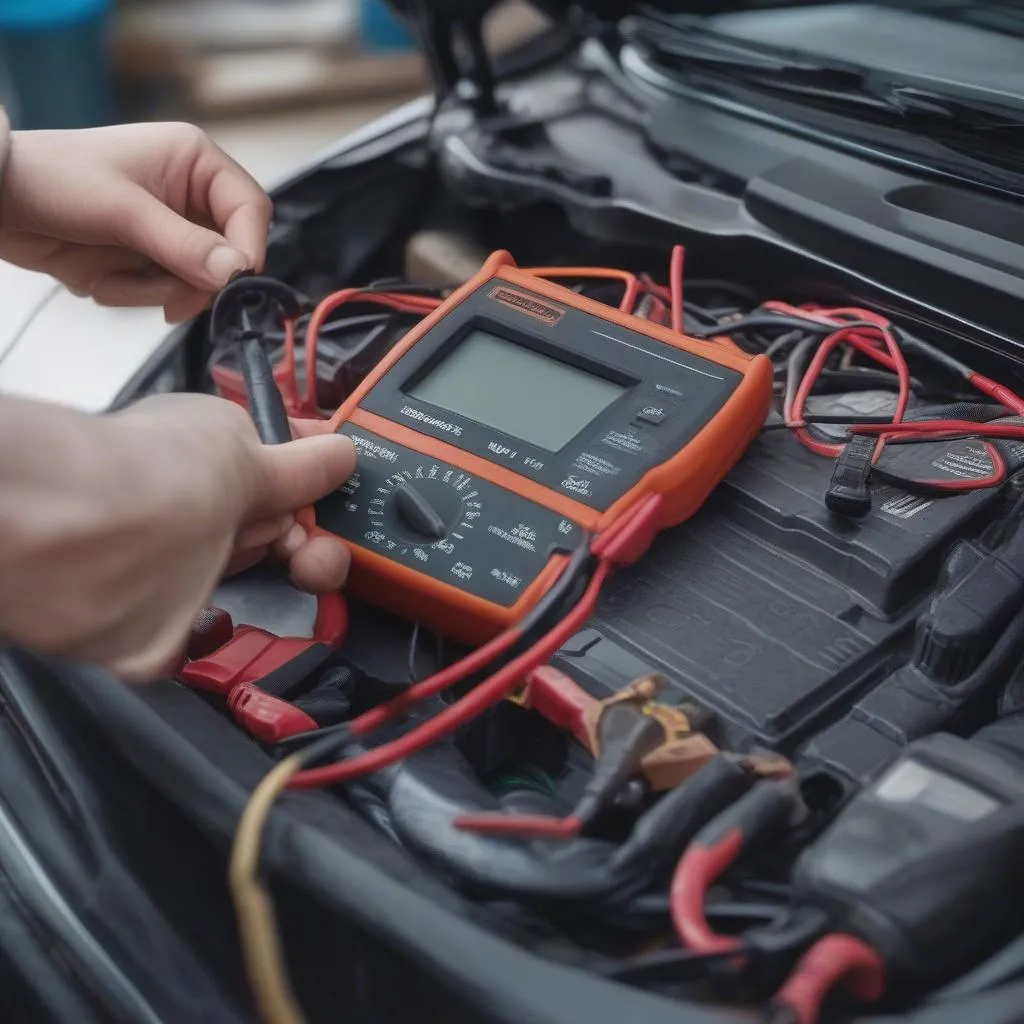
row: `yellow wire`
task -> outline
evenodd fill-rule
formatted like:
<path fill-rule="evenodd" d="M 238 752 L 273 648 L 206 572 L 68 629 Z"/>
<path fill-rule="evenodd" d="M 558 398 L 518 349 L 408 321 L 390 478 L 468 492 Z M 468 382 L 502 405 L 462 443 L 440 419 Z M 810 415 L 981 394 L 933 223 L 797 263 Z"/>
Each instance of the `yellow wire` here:
<path fill-rule="evenodd" d="M 293 755 L 279 763 L 259 784 L 245 807 L 234 839 L 229 868 L 229 884 L 236 911 L 245 966 L 258 1009 L 266 1024 L 304 1024 L 304 1019 L 289 982 L 272 904 L 260 878 L 260 854 L 265 825 L 273 804 L 302 766 L 301 755 Z"/>

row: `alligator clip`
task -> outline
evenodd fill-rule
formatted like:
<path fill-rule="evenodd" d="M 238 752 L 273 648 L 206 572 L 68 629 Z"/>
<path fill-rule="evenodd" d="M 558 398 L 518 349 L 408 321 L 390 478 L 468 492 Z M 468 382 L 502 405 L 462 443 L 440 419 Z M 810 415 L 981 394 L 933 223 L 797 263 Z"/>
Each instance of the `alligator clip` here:
<path fill-rule="evenodd" d="M 262 629 L 246 625 L 232 626 L 230 619 L 223 611 L 208 609 L 197 621 L 188 650 L 193 657 L 179 669 L 179 679 L 187 686 L 225 698 L 228 707 L 242 726 L 253 736 L 268 743 L 276 743 L 297 733 L 317 729 L 316 721 L 289 702 L 312 680 L 339 648 L 347 632 L 348 617 L 345 599 L 339 592 L 319 595 L 317 616 L 312 637 L 281 637 Z M 229 635 L 229 639 L 212 649 L 214 641 Z"/>
<path fill-rule="evenodd" d="M 649 720 L 645 750 L 637 766 L 654 791 L 667 791 L 688 778 L 717 754 L 719 749 L 701 732 L 708 716 L 692 705 L 673 706 L 657 702 L 656 698 L 667 685 L 663 676 L 652 674 L 635 681 L 605 701 L 594 698 L 564 673 L 551 666 L 542 666 L 530 673 L 524 687 L 514 699 L 524 706 L 536 710 L 554 724 L 569 732 L 600 762 L 605 754 L 611 717 L 620 719 L 620 729 L 626 717 L 622 712 Z"/>

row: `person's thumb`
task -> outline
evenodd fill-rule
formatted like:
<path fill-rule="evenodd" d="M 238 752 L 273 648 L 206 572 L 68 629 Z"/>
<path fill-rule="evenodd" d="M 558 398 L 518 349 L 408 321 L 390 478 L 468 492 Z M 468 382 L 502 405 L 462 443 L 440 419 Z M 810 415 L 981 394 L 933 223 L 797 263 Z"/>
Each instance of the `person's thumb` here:
<path fill-rule="evenodd" d="M 250 521 L 277 516 L 296 511 L 339 489 L 354 472 L 356 461 L 355 447 L 349 438 L 336 434 L 323 434 L 294 441 L 287 444 L 262 447 L 259 451 L 262 483 L 249 514 Z"/>
<path fill-rule="evenodd" d="M 120 232 L 122 244 L 146 256 L 177 277 L 206 292 L 220 291 L 237 272 L 252 269 L 251 259 L 234 247 L 220 234 L 187 220 L 144 189 L 138 188 L 127 202 L 121 222 Z"/>

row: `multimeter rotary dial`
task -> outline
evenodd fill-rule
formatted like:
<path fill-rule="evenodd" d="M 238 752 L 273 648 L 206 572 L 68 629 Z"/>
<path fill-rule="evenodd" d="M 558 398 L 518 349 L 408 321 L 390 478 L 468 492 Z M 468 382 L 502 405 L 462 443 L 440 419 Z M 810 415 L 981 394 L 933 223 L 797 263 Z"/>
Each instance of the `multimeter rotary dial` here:
<path fill-rule="evenodd" d="M 398 544 L 435 547 L 450 551 L 460 543 L 481 518 L 483 509 L 479 492 L 473 487 L 471 478 L 466 473 L 427 462 L 392 474 L 378 487 L 368 503 L 370 525 Z"/>
<path fill-rule="evenodd" d="M 391 476 L 385 488 L 388 492 L 372 500 L 370 510 L 379 509 L 380 528 L 397 540 L 415 544 L 443 543 L 457 533 L 460 525 L 464 528 L 480 518 L 482 507 L 478 494 L 470 488 L 457 489 L 468 479 L 461 473 L 442 472 L 429 463 Z"/>

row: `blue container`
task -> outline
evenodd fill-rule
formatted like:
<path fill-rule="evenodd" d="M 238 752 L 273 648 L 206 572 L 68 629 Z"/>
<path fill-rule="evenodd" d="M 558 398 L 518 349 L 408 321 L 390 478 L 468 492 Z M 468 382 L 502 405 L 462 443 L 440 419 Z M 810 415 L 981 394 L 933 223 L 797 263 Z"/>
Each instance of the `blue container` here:
<path fill-rule="evenodd" d="M 111 123 L 115 117 L 110 52 L 112 0 L 0 0 L 0 97 L 15 128 L 24 130 L 90 127 Z"/>
<path fill-rule="evenodd" d="M 367 51 L 404 51 L 414 49 L 416 45 L 416 39 L 400 19 L 393 14 L 384 0 L 360 0 L 360 27 L 362 44 Z"/>

